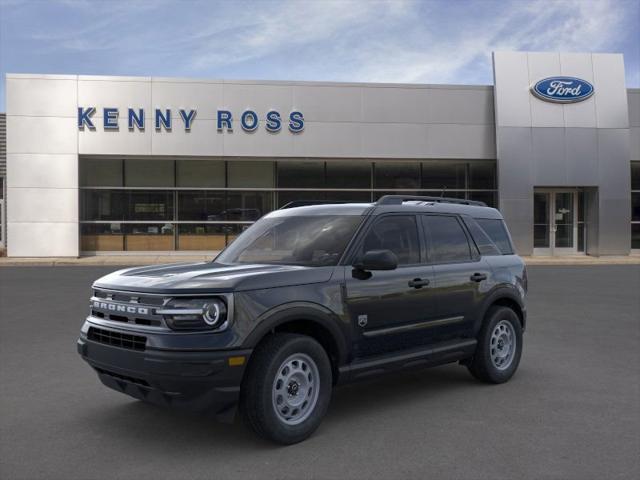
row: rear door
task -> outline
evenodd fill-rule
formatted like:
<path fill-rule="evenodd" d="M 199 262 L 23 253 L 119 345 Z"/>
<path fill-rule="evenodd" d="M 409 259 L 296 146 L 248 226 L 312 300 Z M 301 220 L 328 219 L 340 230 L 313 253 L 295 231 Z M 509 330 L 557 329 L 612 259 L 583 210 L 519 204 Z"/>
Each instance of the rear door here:
<path fill-rule="evenodd" d="M 436 313 L 439 325 L 437 333 L 439 340 L 471 336 L 476 313 L 480 306 L 483 294 L 487 290 L 491 271 L 487 263 L 482 260 L 461 219 L 454 215 L 421 215 L 421 221 L 427 241 L 428 259 L 434 270 L 434 283 L 433 287 L 438 299 Z"/>

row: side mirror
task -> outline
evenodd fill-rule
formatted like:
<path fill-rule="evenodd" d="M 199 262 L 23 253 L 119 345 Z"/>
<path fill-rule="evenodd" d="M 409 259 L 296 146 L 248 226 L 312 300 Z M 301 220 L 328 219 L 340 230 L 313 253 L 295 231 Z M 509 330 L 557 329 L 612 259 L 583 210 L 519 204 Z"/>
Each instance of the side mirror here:
<path fill-rule="evenodd" d="M 379 250 L 370 250 L 365 253 L 354 266 L 356 269 L 364 271 L 387 270 L 393 270 L 397 268 L 398 264 L 398 258 L 392 251 L 385 249 L 381 249 Z"/>

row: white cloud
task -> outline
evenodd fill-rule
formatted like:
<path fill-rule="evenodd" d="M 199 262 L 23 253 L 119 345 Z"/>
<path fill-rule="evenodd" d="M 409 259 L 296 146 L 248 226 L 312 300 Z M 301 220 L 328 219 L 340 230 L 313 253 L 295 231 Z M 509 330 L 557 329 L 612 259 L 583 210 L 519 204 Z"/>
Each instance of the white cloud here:
<path fill-rule="evenodd" d="M 358 69 L 351 73 L 357 78 L 363 78 L 368 81 L 395 82 L 456 83 L 467 82 L 474 83 L 475 78 L 461 78 L 461 72 L 470 68 L 475 62 L 485 61 L 488 66 L 490 51 L 501 50 L 575 51 L 596 51 L 610 46 L 619 34 L 619 29 L 624 19 L 625 11 L 610 1 L 565 0 L 561 2 L 539 1 L 503 3 L 495 19 L 482 19 L 468 18 L 461 22 L 460 28 L 435 42 L 428 38 L 429 25 L 424 25 L 424 42 L 418 45 L 404 45 L 401 39 L 390 42 L 386 40 L 377 45 L 360 47 L 357 53 Z"/>
<path fill-rule="evenodd" d="M 195 0 L 187 2 L 141 0 L 98 2 L 64 0 L 47 4 L 57 6 L 51 19 L 38 17 L 40 2 L 17 4 L 1 0 L 15 25 L 21 21 L 24 26 L 7 38 L 19 45 L 22 41 L 20 34 L 36 48 L 26 54 L 59 56 L 65 65 L 81 52 L 105 70 L 98 73 L 138 73 L 163 75 L 265 78 L 420 83 L 491 83 L 490 52 L 496 50 L 587 51 L 619 51 L 626 47 L 625 54 L 638 75 L 639 41 L 628 47 L 630 31 L 638 32 L 632 16 L 640 11 L 640 0 L 528 0 L 459 2 L 455 0 L 309 0 L 216 2 Z M 5 14 L 0 26 L 8 25 Z M 82 64 L 72 71 L 85 71 Z"/>

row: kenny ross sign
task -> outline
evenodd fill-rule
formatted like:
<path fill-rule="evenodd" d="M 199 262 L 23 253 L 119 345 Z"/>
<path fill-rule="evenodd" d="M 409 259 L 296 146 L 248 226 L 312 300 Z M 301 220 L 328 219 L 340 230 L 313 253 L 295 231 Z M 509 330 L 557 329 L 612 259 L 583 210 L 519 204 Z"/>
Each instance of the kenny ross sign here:
<path fill-rule="evenodd" d="M 103 108 L 101 114 L 102 125 L 105 130 L 118 130 L 120 115 L 126 115 L 128 129 L 132 131 L 137 129 L 141 131 L 145 130 L 145 111 L 141 108 L 127 108 L 125 113 L 116 108 Z M 258 129 L 261 123 L 258 114 L 252 110 L 245 110 L 237 119 L 229 110 L 217 110 L 216 120 L 218 132 L 233 131 L 234 124 L 239 123 L 243 131 L 252 132 Z M 155 130 L 171 132 L 176 122 L 186 131 L 190 131 L 197 114 L 195 109 L 187 110 L 179 109 L 179 119 L 172 118 L 172 110 L 155 108 L 153 118 Z M 278 111 L 271 110 L 265 115 L 264 127 L 268 132 L 276 133 L 280 131 L 286 121 L 290 133 L 300 133 L 304 128 L 304 118 L 302 113 L 294 110 L 289 113 L 288 118 L 284 119 Z M 88 129 L 95 130 L 96 107 L 78 107 L 77 125 L 80 130 Z"/>

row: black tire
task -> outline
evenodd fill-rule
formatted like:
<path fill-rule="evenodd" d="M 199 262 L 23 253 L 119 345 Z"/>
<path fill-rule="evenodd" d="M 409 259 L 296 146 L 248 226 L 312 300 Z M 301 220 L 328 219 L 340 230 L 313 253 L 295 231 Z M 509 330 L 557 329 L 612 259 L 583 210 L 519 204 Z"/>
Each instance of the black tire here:
<path fill-rule="evenodd" d="M 503 383 L 509 380 L 514 374 L 518 367 L 522 352 L 523 341 L 522 332 L 522 327 L 518 316 L 511 308 L 500 306 L 494 306 L 489 309 L 485 317 L 478 339 L 478 343 L 476 351 L 468 366 L 470 373 L 476 378 L 484 382 L 496 384 Z M 508 366 L 500 368 L 498 368 L 492 359 L 492 349 L 496 348 L 495 343 L 492 347 L 492 335 L 498 325 L 505 320 L 511 325 L 515 340 L 515 350 Z M 503 322 L 501 326 L 508 328 Z"/>
<path fill-rule="evenodd" d="M 322 346 L 314 339 L 308 336 L 289 333 L 278 333 L 268 337 L 255 348 L 241 387 L 240 410 L 245 423 L 261 437 L 282 444 L 294 444 L 306 439 L 318 428 L 326 412 L 330 401 L 332 386 L 332 372 L 330 360 Z M 315 406 L 309 408 L 308 417 L 298 424 L 292 425 L 285 422 L 276 411 L 272 397 L 275 382 L 280 368 L 287 359 L 296 354 L 307 355 L 316 365 L 319 378 L 319 385 Z"/>

